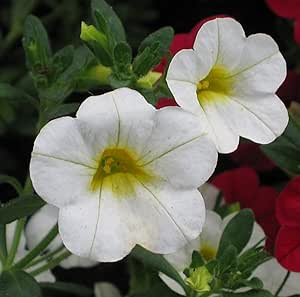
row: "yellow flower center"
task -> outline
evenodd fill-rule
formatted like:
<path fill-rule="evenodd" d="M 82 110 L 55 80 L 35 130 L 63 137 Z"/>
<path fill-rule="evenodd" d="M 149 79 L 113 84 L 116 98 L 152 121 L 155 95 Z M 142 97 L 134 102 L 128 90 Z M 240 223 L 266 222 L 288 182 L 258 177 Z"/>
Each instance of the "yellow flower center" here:
<path fill-rule="evenodd" d="M 96 191 L 104 187 L 113 191 L 114 196 L 129 196 L 135 193 L 135 184 L 141 183 L 148 182 L 153 179 L 153 176 L 142 167 L 138 166 L 136 161 L 138 158 L 134 152 L 127 149 L 121 148 L 107 148 L 102 154 L 97 161 L 97 169 L 95 173 L 92 178 L 91 182 L 90 187 L 92 191 Z"/>
<path fill-rule="evenodd" d="M 212 69 L 207 76 L 202 80 L 198 82 L 197 87 L 197 95 L 200 105 L 206 104 L 212 101 L 219 100 L 226 100 L 232 92 L 233 88 L 233 79 L 230 75 L 228 70 L 222 66 L 216 65 Z"/>
<path fill-rule="evenodd" d="M 200 253 L 202 256 L 206 261 L 209 261 L 215 258 L 217 253 L 217 250 L 213 247 L 210 245 L 206 244 L 202 244 L 200 248 Z"/>

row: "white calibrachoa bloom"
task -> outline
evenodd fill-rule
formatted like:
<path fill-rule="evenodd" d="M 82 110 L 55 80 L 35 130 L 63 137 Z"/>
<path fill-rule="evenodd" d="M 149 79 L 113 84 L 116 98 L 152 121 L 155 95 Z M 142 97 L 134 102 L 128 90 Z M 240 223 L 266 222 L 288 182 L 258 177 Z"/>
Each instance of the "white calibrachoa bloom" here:
<path fill-rule="evenodd" d="M 26 242 L 29 249 L 33 249 L 53 227 L 54 227 L 58 220 L 58 213 L 59 211 L 57 207 L 47 204 L 35 213 L 29 220 L 26 226 L 25 231 Z M 82 258 L 75 255 L 71 255 L 63 260 L 59 265 L 66 269 L 77 267 L 87 268 L 92 267 L 99 263 L 88 259 Z M 47 249 L 45 253 L 50 253 L 55 251 L 62 247 L 63 243 L 59 235 L 51 242 Z"/>
<path fill-rule="evenodd" d="M 170 107 L 158 110 L 151 105 L 136 91 L 126 88 L 122 88 L 102 95 L 90 97 L 82 103 L 75 118 L 65 117 L 50 121 L 40 132 L 34 145 L 30 167 L 30 172 L 34 188 L 45 201 L 59 208 L 59 231 L 65 246 L 74 254 L 103 262 L 116 261 L 127 255 L 137 243 L 151 251 L 164 254 L 173 252 L 198 236 L 204 223 L 205 209 L 202 197 L 196 188 L 207 180 L 214 170 L 217 159 L 217 153 L 214 145 L 204 133 L 197 117 L 177 107 Z"/>
<path fill-rule="evenodd" d="M 286 77 L 286 64 L 275 41 L 269 36 L 265 34 L 254 34 L 246 38 L 243 28 L 238 22 L 230 18 L 218 18 L 204 24 L 199 30 L 192 49 L 183 49 L 175 55 L 170 64 L 167 75 L 167 83 L 177 102 L 181 107 L 197 115 L 206 127 L 207 132 L 216 145 L 219 152 L 224 153 L 232 152 L 237 148 L 240 136 L 262 144 L 270 143 L 283 132 L 288 122 L 288 114 L 284 105 L 275 93 Z"/>
<path fill-rule="evenodd" d="M 206 220 L 202 231 L 199 237 L 189 243 L 183 248 L 176 252 L 165 256 L 165 257 L 175 268 L 184 279 L 186 278 L 183 272 L 185 268 L 187 268 L 191 265 L 193 251 L 198 251 L 206 261 L 212 260 L 216 257 L 220 240 L 223 232 L 226 226 L 229 222 L 237 213 L 229 214 L 223 221 L 218 214 L 212 211 L 207 210 L 206 215 Z M 244 249 L 244 251 L 250 248 L 265 238 L 265 234 L 259 225 L 255 223 L 253 229 L 253 233 L 247 245 Z M 160 276 L 165 283 L 173 290 L 179 294 L 184 295 L 184 291 L 179 284 L 164 274 L 160 273 Z"/>

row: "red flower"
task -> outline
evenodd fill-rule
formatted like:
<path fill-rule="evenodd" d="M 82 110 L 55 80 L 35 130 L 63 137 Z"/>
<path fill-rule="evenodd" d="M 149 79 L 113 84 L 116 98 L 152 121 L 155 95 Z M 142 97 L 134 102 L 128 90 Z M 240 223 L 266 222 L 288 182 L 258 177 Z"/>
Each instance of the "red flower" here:
<path fill-rule="evenodd" d="M 156 108 L 158 109 L 168 106 L 178 106 L 175 100 L 171 98 L 161 98 L 161 100 L 160 98 L 156 104 Z"/>
<path fill-rule="evenodd" d="M 296 272 L 300 272 L 300 177 L 296 177 L 289 183 L 279 196 L 277 203 L 276 212 L 277 218 L 281 226 L 276 240 L 275 253 L 276 257 L 283 267 L 289 270 Z"/>
<path fill-rule="evenodd" d="M 220 18 L 227 17 L 224 15 L 216 15 L 204 19 L 195 25 L 189 33 L 184 33 L 176 34 L 170 46 L 170 51 L 173 57 L 177 52 L 178 52 L 183 49 L 190 49 L 192 48 L 197 34 L 202 25 L 208 21 L 212 20 L 216 18 Z M 161 62 L 154 70 L 161 73 L 164 71 L 166 64 L 166 58 L 164 58 Z"/>
<path fill-rule="evenodd" d="M 212 181 L 212 184 L 222 191 L 226 203 L 232 203 L 239 202 L 242 209 L 243 208 L 249 208 L 253 210 L 257 221 L 265 231 L 267 238 L 267 247 L 270 251 L 273 248 L 276 235 L 278 231 L 279 225 L 276 219 L 275 212 L 275 207 L 278 194 L 276 190 L 268 186 L 260 186 L 259 178 L 254 170 L 250 168 L 245 167 L 228 171 L 215 176 Z"/>
<path fill-rule="evenodd" d="M 295 20 L 294 29 L 294 35 L 296 42 L 300 44 L 300 0 L 266 0 L 267 3 L 271 10 L 276 14 L 281 17 L 290 19 Z"/>

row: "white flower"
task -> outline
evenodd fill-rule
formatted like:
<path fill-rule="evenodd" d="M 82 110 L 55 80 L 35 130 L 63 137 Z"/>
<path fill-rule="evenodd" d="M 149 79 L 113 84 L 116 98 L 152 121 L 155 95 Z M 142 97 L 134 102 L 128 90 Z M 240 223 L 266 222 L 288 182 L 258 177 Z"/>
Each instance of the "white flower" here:
<path fill-rule="evenodd" d="M 218 18 L 204 24 L 200 29 L 195 40 L 193 49 L 183 49 L 175 55 L 170 64 L 167 75 L 167 83 L 177 102 L 181 107 L 197 115 L 206 127 L 210 137 L 215 143 L 219 152 L 224 153 L 232 152 L 237 148 L 239 141 L 239 136 L 250 139 L 255 142 L 265 144 L 271 142 L 283 132 L 288 122 L 288 114 L 284 105 L 275 94 L 276 91 L 286 77 L 286 64 L 275 41 L 269 36 L 264 34 L 256 34 L 246 37 L 242 27 L 238 22 L 230 18 Z"/>
<path fill-rule="evenodd" d="M 14 261 L 15 263 L 21 259 L 26 256 L 26 255 L 29 251 L 26 247 L 27 244 L 24 233 L 22 231 L 19 244 L 16 255 Z M 17 221 L 15 221 L 11 223 L 6 225 L 6 240 L 8 252 L 11 249 L 14 235 L 16 226 L 17 226 Z M 51 271 L 49 270 L 35 276 L 35 279 L 39 282 L 55 282 L 55 278 Z M 31 268 L 24 270 L 29 273 L 29 272 L 34 269 L 30 269 Z M 41 262 L 41 265 L 45 264 L 45 262 Z M 36 267 L 33 268 L 35 269 Z"/>
<path fill-rule="evenodd" d="M 96 283 L 94 287 L 95 297 L 120 297 L 122 296 L 120 292 L 117 287 L 110 283 L 106 282 L 98 282 L 100 283 Z"/>
<path fill-rule="evenodd" d="M 74 254 L 102 262 L 116 261 L 127 255 L 136 244 L 140 245 L 153 252 L 164 254 L 174 252 L 199 235 L 204 221 L 205 209 L 202 197 L 197 188 L 207 180 L 214 170 L 217 159 L 217 152 L 212 142 L 204 134 L 197 117 L 177 107 L 170 107 L 158 110 L 152 106 L 136 91 L 127 88 L 123 88 L 98 96 L 94 96 L 85 100 L 80 107 L 75 118 L 65 117 L 51 121 L 41 130 L 34 144 L 30 168 L 33 185 L 38 194 L 47 202 L 59 208 L 59 231 L 65 246 Z"/>
<path fill-rule="evenodd" d="M 275 258 L 273 258 L 267 262 L 257 268 L 253 275 L 261 279 L 264 284 L 264 288 L 274 294 L 276 293 L 279 287 L 282 283 L 288 271 L 280 265 Z M 292 271 L 288 279 L 280 293 L 279 296 L 288 296 L 300 294 L 299 293 L 300 273 L 294 273 Z"/>
<path fill-rule="evenodd" d="M 213 259 L 216 257 L 219 245 L 220 240 L 223 232 L 226 226 L 229 222 L 237 213 L 230 214 L 222 220 L 220 216 L 216 213 L 207 209 L 206 216 L 206 220 L 202 231 L 199 237 L 192 241 L 180 250 L 174 253 L 164 256 L 175 268 L 180 274 L 184 278 L 186 277 L 183 273 L 184 269 L 189 267 L 191 263 L 192 259 L 192 255 L 193 251 L 197 251 L 201 254 L 204 259 L 208 261 Z M 244 249 L 244 251 L 252 247 L 263 239 L 265 238 L 265 234 L 259 225 L 255 223 L 252 235 L 248 243 Z M 179 294 L 184 295 L 184 291 L 178 283 L 161 273 L 159 274 L 162 279 L 171 289 Z M 261 245 L 265 244 L 262 241 Z"/>
<path fill-rule="evenodd" d="M 29 220 L 26 226 L 25 230 L 26 242 L 29 249 L 33 249 L 44 237 L 58 221 L 58 216 L 59 210 L 54 206 L 47 204 L 35 213 Z M 81 267 L 85 268 L 94 266 L 99 263 L 88 259 L 82 258 L 75 255 L 71 255 L 63 260 L 59 265 L 65 269 L 77 267 Z M 47 251 L 47 253 L 53 252 L 59 248 L 63 245 L 63 243 L 59 235 L 49 244 Z"/>

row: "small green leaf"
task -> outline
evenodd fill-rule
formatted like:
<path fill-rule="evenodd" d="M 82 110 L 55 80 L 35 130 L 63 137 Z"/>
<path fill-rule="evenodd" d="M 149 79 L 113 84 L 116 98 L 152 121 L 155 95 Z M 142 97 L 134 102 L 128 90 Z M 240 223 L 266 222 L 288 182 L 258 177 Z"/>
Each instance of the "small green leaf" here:
<path fill-rule="evenodd" d="M 198 251 L 193 251 L 192 256 L 192 262 L 190 266 L 190 268 L 197 268 L 203 266 L 205 263 L 201 255 Z"/>
<path fill-rule="evenodd" d="M 220 273 L 224 273 L 227 269 L 231 268 L 234 264 L 235 267 L 237 263 L 237 250 L 235 246 L 231 245 L 230 245 L 226 247 L 223 253 L 218 259 L 218 264 L 220 272 Z"/>
<path fill-rule="evenodd" d="M 63 104 L 56 106 L 48 114 L 48 120 L 68 115 L 75 113 L 78 109 L 80 104 L 78 103 L 67 103 Z"/>
<path fill-rule="evenodd" d="M 223 291 L 222 296 L 227 297 L 273 297 L 273 296 L 269 291 L 263 290 L 251 290 L 241 293 L 224 292 Z"/>
<path fill-rule="evenodd" d="M 12 270 L 8 271 L 5 271 L 1 273 L 0 280 L 0 296 L 11 297 L 40 297 L 42 296 L 40 287 L 33 277 L 23 271 L 17 270 Z"/>
<path fill-rule="evenodd" d="M 43 76 L 48 74 L 51 55 L 51 49 L 47 33 L 43 25 L 40 20 L 36 17 L 31 15 L 27 17 L 24 26 L 24 31 L 23 46 L 25 51 L 27 67 L 33 72 L 35 76 L 39 75 Z"/>
<path fill-rule="evenodd" d="M 56 296 L 57 293 L 59 293 L 59 296 L 67 294 L 68 295 L 76 296 L 81 297 L 89 297 L 93 296 L 93 290 L 87 287 L 81 285 L 70 283 L 60 282 L 57 282 L 53 283 L 40 283 L 41 288 L 43 293 L 43 296 Z"/>
<path fill-rule="evenodd" d="M 276 164 L 282 169 L 292 175 L 300 175 L 300 126 L 297 122 L 297 119 L 290 115 L 289 123 L 284 133 L 271 144 L 263 145 L 261 147 L 262 151 Z"/>
<path fill-rule="evenodd" d="M 12 222 L 20 218 L 25 217 L 31 215 L 43 206 L 45 205 L 45 202 L 35 194 L 30 194 L 32 195 L 27 195 L 21 196 L 8 202 L 0 207 L 0 224 L 7 224 Z"/>
<path fill-rule="evenodd" d="M 184 281 L 179 274 L 171 264 L 161 255 L 152 253 L 149 251 L 139 246 L 136 246 L 132 252 L 132 256 L 137 259 L 144 263 L 147 266 L 152 268 L 165 274 L 177 282 L 187 293 L 188 289 Z"/>
<path fill-rule="evenodd" d="M 238 255 L 248 243 L 252 234 L 254 222 L 254 216 L 251 210 L 247 209 L 243 209 L 236 215 L 232 218 L 225 228 L 220 241 L 217 257 L 219 260 L 229 245 L 233 245 L 236 249 Z M 241 225 L 243 229 L 241 232 Z"/>
<path fill-rule="evenodd" d="M 263 282 L 259 279 L 260 278 L 254 277 L 249 280 L 243 280 L 239 282 L 245 287 L 251 288 L 254 289 L 262 289 L 264 285 L 263 286 Z"/>
<path fill-rule="evenodd" d="M 124 28 L 121 21 L 111 6 L 107 4 L 104 0 L 92 0 L 91 5 L 92 11 L 92 15 L 94 18 L 97 28 L 101 31 L 111 39 L 112 39 L 112 46 L 118 42 L 126 41 L 126 36 Z M 110 31 L 108 35 L 108 29 Z"/>
<path fill-rule="evenodd" d="M 73 45 L 69 45 L 65 47 L 56 52 L 52 59 L 52 63 L 54 70 L 54 79 L 57 77 L 71 65 L 74 56 L 75 50 Z"/>
<path fill-rule="evenodd" d="M 114 58 L 114 63 L 120 67 L 123 66 L 128 66 L 131 64 L 132 58 L 132 50 L 128 43 L 124 42 L 120 42 L 115 46 L 113 54 Z"/>

